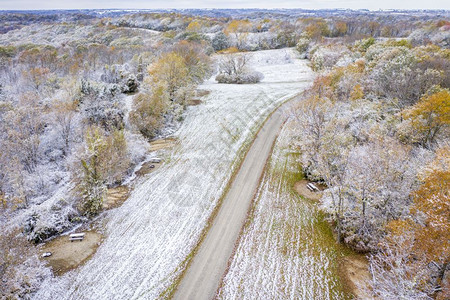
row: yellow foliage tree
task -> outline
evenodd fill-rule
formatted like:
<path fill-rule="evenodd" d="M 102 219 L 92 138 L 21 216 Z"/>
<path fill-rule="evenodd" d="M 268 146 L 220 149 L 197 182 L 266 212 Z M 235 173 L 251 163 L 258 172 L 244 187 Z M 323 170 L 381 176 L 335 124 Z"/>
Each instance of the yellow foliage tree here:
<path fill-rule="evenodd" d="M 201 44 L 185 41 L 181 41 L 173 46 L 173 51 L 177 54 L 182 58 L 187 69 L 188 73 L 187 83 L 193 82 L 194 83 L 201 83 L 204 79 L 208 73 L 210 69 L 210 60 L 208 56 L 204 53 L 204 48 Z"/>
<path fill-rule="evenodd" d="M 249 32 L 251 28 L 251 23 L 247 20 L 234 20 L 229 23 L 227 27 L 225 28 L 224 33 L 229 36 L 233 36 L 235 38 L 236 46 L 237 48 L 242 49 Z"/>
<path fill-rule="evenodd" d="M 318 20 L 308 21 L 310 23 L 306 26 L 305 31 L 307 35 L 310 39 L 317 40 L 321 39 L 324 36 L 328 36 L 330 35 L 330 31 L 326 22 L 327 21 L 325 21 L 321 19 L 316 19 Z"/>
<path fill-rule="evenodd" d="M 98 213 L 101 209 L 107 185 L 115 184 L 120 182 L 130 165 L 130 161 L 127 152 L 127 144 L 123 130 L 115 130 L 108 135 L 100 127 L 92 126 L 87 129 L 85 136 L 84 151 L 80 158 L 80 164 L 76 163 L 74 166 L 77 181 L 79 185 L 79 191 L 82 197 L 82 209 L 85 215 L 92 216 Z"/>
<path fill-rule="evenodd" d="M 97 127 L 92 127 L 87 130 L 85 138 L 85 157 L 80 159 L 81 167 L 81 172 L 77 172 L 78 176 L 79 188 L 82 195 L 82 209 L 85 215 L 90 216 L 96 215 L 101 209 L 105 192 L 104 182 L 104 176 L 102 166 L 102 161 L 103 157 L 102 155 L 107 147 L 107 144 L 101 129 Z"/>
<path fill-rule="evenodd" d="M 165 85 L 160 84 L 153 88 L 151 92 L 144 92 L 139 94 L 134 97 L 133 102 L 134 109 L 130 114 L 130 121 L 146 138 L 153 138 L 162 124 L 163 120 L 163 115 L 166 111 L 168 106 L 168 96 L 165 90 L 166 89 Z"/>
<path fill-rule="evenodd" d="M 411 121 L 411 125 L 415 131 L 419 136 L 419 140 L 423 146 L 430 146 L 438 134 L 447 130 L 450 124 L 450 91 L 447 89 L 441 89 L 436 92 L 421 98 L 419 102 L 412 107 L 404 111 L 403 114 L 405 118 Z"/>
<path fill-rule="evenodd" d="M 342 36 L 346 34 L 348 30 L 348 27 L 346 22 L 342 21 L 338 21 L 335 26 L 336 28 L 336 33 L 338 36 Z"/>
<path fill-rule="evenodd" d="M 188 74 L 188 69 L 182 56 L 174 52 L 168 52 L 170 53 L 163 54 L 155 63 L 151 65 L 149 69 L 149 73 L 154 84 L 158 86 L 158 82 L 163 82 L 166 86 L 169 97 L 172 101 L 176 100 L 176 96 L 177 90 L 187 84 Z"/>
<path fill-rule="evenodd" d="M 31 86 L 37 91 L 39 91 L 42 86 L 46 82 L 49 75 L 50 71 L 48 68 L 44 68 L 37 67 L 29 69 L 27 72 L 24 72 L 24 76 L 28 78 Z"/>
<path fill-rule="evenodd" d="M 359 84 L 358 84 L 354 86 L 353 89 L 350 94 L 350 99 L 353 100 L 358 100 L 363 98 L 364 96 L 364 92 L 362 86 Z"/>
<path fill-rule="evenodd" d="M 200 31 L 202 26 L 201 25 L 198 21 L 194 20 L 195 21 L 191 21 L 188 26 L 187 25 L 186 31 L 193 32 L 198 32 Z"/>

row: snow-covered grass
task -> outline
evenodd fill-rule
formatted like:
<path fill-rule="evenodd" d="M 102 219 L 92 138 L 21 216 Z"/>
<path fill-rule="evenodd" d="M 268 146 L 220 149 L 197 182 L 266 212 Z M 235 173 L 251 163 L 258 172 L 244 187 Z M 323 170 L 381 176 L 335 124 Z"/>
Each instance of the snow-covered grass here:
<path fill-rule="evenodd" d="M 249 143 L 266 117 L 283 101 L 304 90 L 312 81 L 312 74 L 305 62 L 294 58 L 296 54 L 291 50 L 286 50 L 291 59 L 285 60 L 286 49 L 255 52 L 253 69 L 263 72 L 265 77 L 264 83 L 249 85 L 235 85 L 217 84 L 211 79 L 199 88 L 212 91 L 203 98 L 203 104 L 188 109 L 182 126 L 175 134 L 179 141 L 178 145 L 164 157 L 165 161 L 163 166 L 149 175 L 143 183 L 137 185 L 130 197 L 122 206 L 109 212 L 106 219 L 105 240 L 91 260 L 78 269 L 63 276 L 45 281 L 35 299 L 155 299 L 170 286 L 182 271 L 183 263 L 197 243 L 210 215 L 221 197 L 233 170 L 237 167 L 245 145 Z M 276 82 L 276 74 L 283 74 L 283 82 Z"/>
<path fill-rule="evenodd" d="M 338 258 L 344 254 L 344 250 L 335 244 L 331 231 L 315 203 L 300 198 L 293 190 L 293 184 L 302 178 L 301 170 L 297 164 L 298 154 L 292 151 L 289 145 L 296 131 L 289 125 L 293 123 L 288 121 L 284 126 L 276 142 L 271 160 L 266 170 L 255 199 L 251 213 L 238 244 L 229 269 L 222 283 L 219 295 L 221 299 L 346 299 L 337 275 Z"/>

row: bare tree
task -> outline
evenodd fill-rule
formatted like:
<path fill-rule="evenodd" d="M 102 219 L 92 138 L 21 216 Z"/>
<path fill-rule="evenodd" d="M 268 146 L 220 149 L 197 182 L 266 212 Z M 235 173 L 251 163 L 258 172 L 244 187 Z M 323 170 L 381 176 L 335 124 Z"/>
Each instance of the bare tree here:
<path fill-rule="evenodd" d="M 404 234 L 395 237 L 395 240 L 387 241 L 382 244 L 382 250 L 370 256 L 369 261 L 370 262 L 369 269 L 372 276 L 371 283 L 372 289 L 377 297 L 381 299 L 397 299 L 420 300 L 432 300 L 423 289 L 426 289 L 426 278 L 430 277 L 429 269 L 419 257 L 414 258 L 410 255 L 414 244 L 414 237 L 412 233 L 408 234 L 405 231 Z"/>
<path fill-rule="evenodd" d="M 222 56 L 219 60 L 219 72 L 228 75 L 238 75 L 243 74 L 246 70 L 247 72 L 247 65 L 251 57 L 247 54 L 240 54 L 234 53 L 232 54 L 226 54 Z"/>
<path fill-rule="evenodd" d="M 76 103 L 74 102 L 69 102 L 59 101 L 55 103 L 54 108 L 55 125 L 56 125 L 59 135 L 62 140 L 64 144 L 63 150 L 63 154 L 66 155 L 70 148 L 70 143 L 73 130 L 75 113 Z"/>
<path fill-rule="evenodd" d="M 219 73 L 215 79 L 220 83 L 236 83 L 240 84 L 245 83 L 256 83 L 262 80 L 264 76 L 262 73 L 252 70 L 248 65 L 251 57 L 247 54 L 239 53 L 231 53 L 225 54 L 219 59 Z"/>

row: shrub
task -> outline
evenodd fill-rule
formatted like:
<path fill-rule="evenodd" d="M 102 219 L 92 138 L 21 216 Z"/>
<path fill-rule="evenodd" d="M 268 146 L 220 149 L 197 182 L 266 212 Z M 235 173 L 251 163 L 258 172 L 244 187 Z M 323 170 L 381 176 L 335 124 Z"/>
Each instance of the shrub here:
<path fill-rule="evenodd" d="M 222 32 L 220 32 L 214 36 L 211 43 L 212 43 L 212 46 L 215 51 L 220 51 L 228 48 L 229 46 L 229 42 L 227 36 Z"/>
<path fill-rule="evenodd" d="M 220 83 L 226 83 L 228 84 L 235 83 L 239 84 L 254 83 L 260 82 L 264 77 L 262 73 L 255 71 L 248 67 L 248 63 L 251 57 L 248 54 L 236 53 L 231 52 L 222 56 L 219 62 L 219 74 L 214 79 Z"/>
<path fill-rule="evenodd" d="M 302 54 L 306 52 L 309 48 L 311 41 L 311 39 L 305 35 L 302 35 L 296 45 L 296 49 L 298 52 Z"/>
<path fill-rule="evenodd" d="M 264 76 L 261 72 L 253 71 L 251 72 L 247 72 L 239 74 L 234 74 L 230 75 L 228 74 L 222 73 L 216 76 L 215 80 L 219 82 L 219 83 L 234 84 L 244 84 L 257 83 L 261 81 L 264 77 Z"/>

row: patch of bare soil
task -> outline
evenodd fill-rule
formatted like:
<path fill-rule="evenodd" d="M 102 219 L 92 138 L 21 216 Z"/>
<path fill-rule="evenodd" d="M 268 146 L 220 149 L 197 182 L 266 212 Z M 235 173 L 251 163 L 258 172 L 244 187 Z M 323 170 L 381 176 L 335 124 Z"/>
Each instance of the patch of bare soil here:
<path fill-rule="evenodd" d="M 147 162 L 142 165 L 142 166 L 137 172 L 136 170 L 136 175 L 139 177 L 143 176 L 158 169 L 161 165 L 161 163 L 157 163 Z"/>
<path fill-rule="evenodd" d="M 339 267 L 339 271 L 342 275 L 343 281 L 344 279 L 344 284 L 348 291 L 354 295 L 356 299 L 375 299 L 369 294 L 370 288 L 370 274 L 368 268 L 368 262 L 367 258 L 363 255 L 351 255 L 343 258 L 340 262 Z"/>
<path fill-rule="evenodd" d="M 212 92 L 209 90 L 197 89 L 195 92 L 195 96 L 198 97 L 203 97 L 208 95 Z"/>
<path fill-rule="evenodd" d="M 203 101 L 199 99 L 191 99 L 187 101 L 187 105 L 192 106 L 200 105 Z"/>
<path fill-rule="evenodd" d="M 173 138 L 167 138 L 163 139 L 160 139 L 150 142 L 150 146 L 149 150 L 151 151 L 155 151 L 159 150 L 172 148 L 172 147 L 176 145 L 177 141 L 177 139 Z"/>
<path fill-rule="evenodd" d="M 109 209 L 113 208 L 118 207 L 125 202 L 128 198 L 130 192 L 130 188 L 127 186 L 120 186 L 113 188 L 109 188 L 107 191 L 105 199 L 103 203 L 103 209 Z"/>
<path fill-rule="evenodd" d="M 324 188 L 324 186 L 314 183 L 320 190 L 320 192 L 314 192 L 310 191 L 307 187 L 307 184 L 311 182 L 307 180 L 302 180 L 295 183 L 294 188 L 297 193 L 302 196 L 309 199 L 319 201 L 322 195 L 322 191 Z"/>
<path fill-rule="evenodd" d="M 55 275 L 59 276 L 79 266 L 89 260 L 96 251 L 102 240 L 102 235 L 94 231 L 87 231 L 82 241 L 75 241 L 71 242 L 68 235 L 58 237 L 42 245 L 40 249 L 41 259 L 47 262 L 47 263 L 52 269 Z M 41 257 L 44 252 L 50 252 L 53 254 L 48 257 Z"/>

